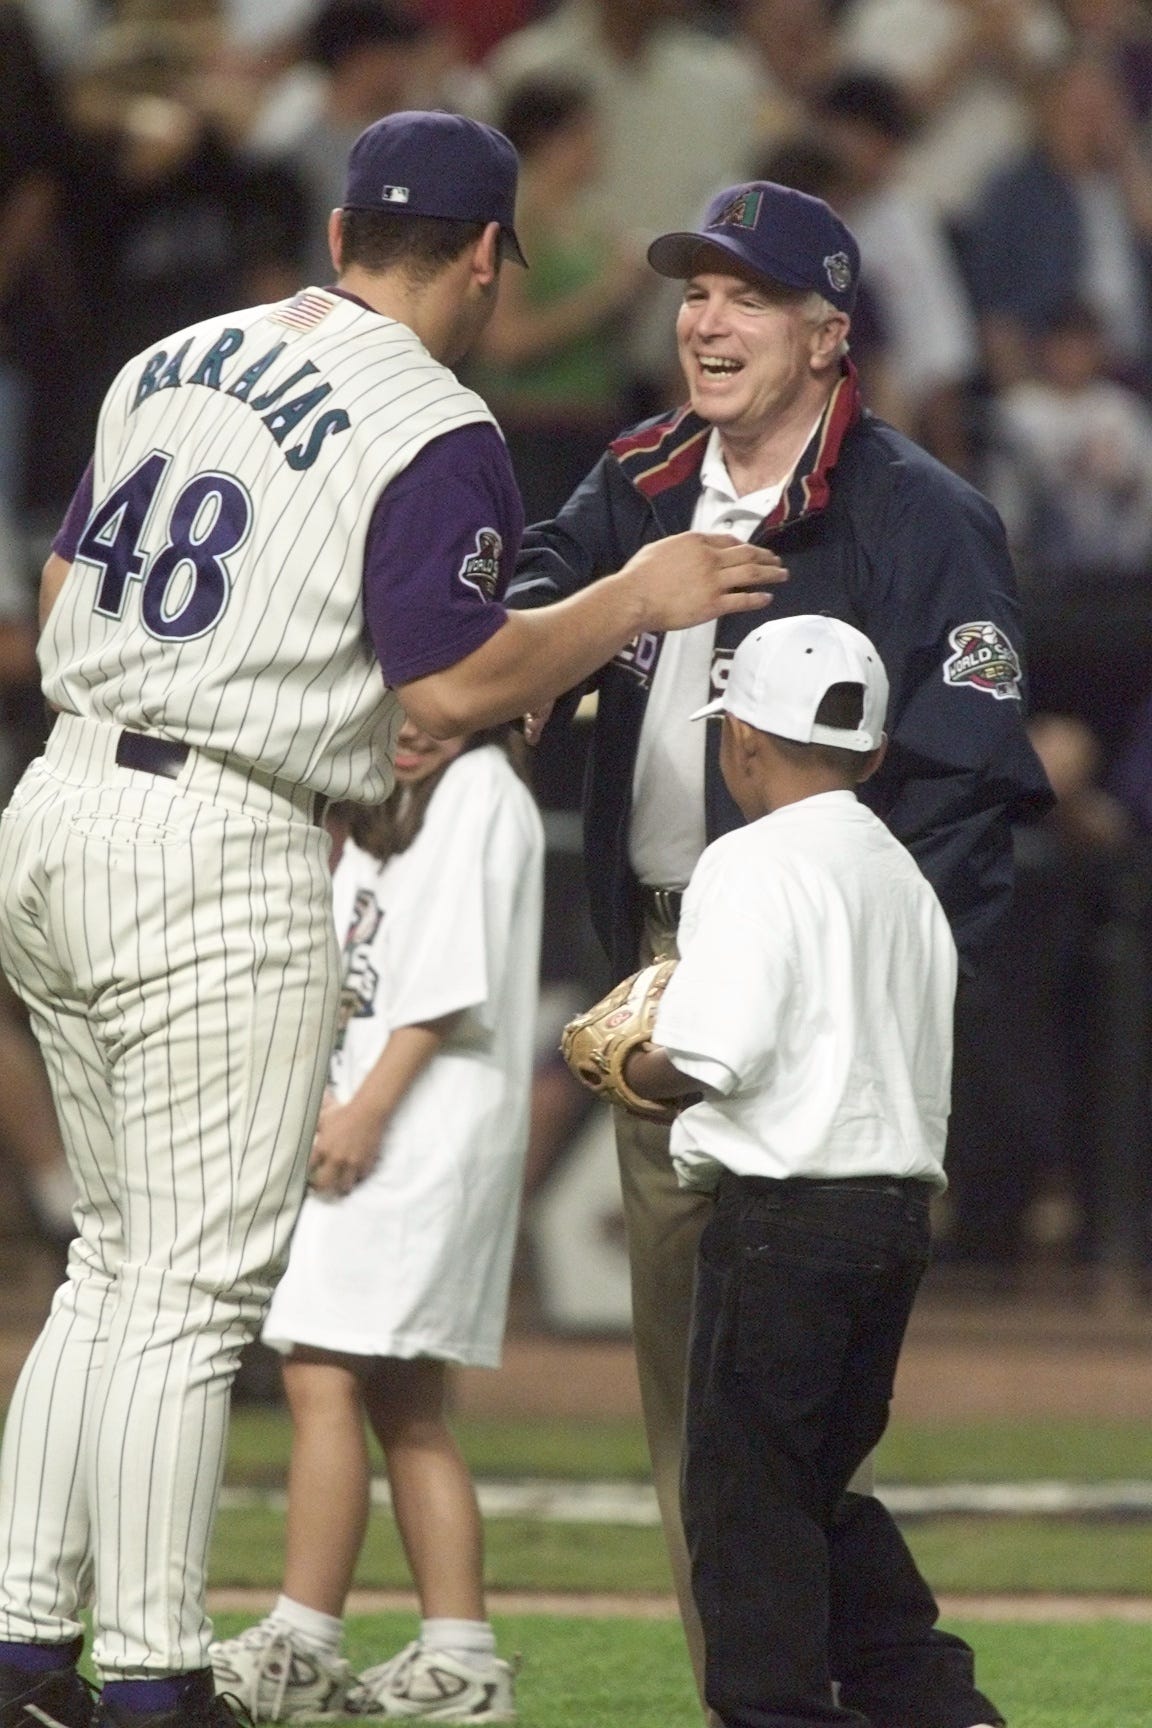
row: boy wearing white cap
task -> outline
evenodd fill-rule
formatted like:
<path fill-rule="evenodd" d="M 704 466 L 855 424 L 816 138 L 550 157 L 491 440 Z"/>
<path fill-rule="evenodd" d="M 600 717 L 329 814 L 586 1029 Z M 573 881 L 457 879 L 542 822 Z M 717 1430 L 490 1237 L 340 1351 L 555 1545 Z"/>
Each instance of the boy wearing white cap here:
<path fill-rule="evenodd" d="M 942 1161 L 949 1104 L 956 948 L 938 899 L 908 852 L 854 794 L 884 757 L 888 677 L 870 640 L 833 617 L 802 615 L 761 625 L 736 648 L 725 693 L 693 717 L 722 714 L 721 772 L 748 824 L 707 847 L 684 894 L 678 964 L 657 1011 L 652 1041 L 627 1060 L 627 1083 L 648 1099 L 701 1097 L 676 1118 L 670 1149 L 682 1184 L 717 1192 L 698 1252 L 686 1422 L 683 1512 L 706 1651 L 706 1699 L 726 1728 L 795 1728 L 866 1720 L 835 1702 L 828 1655 L 829 1586 L 827 1532 L 852 1474 L 884 1433 L 900 1347 L 917 1287 L 929 1258 L 929 1196 L 945 1186 Z"/>

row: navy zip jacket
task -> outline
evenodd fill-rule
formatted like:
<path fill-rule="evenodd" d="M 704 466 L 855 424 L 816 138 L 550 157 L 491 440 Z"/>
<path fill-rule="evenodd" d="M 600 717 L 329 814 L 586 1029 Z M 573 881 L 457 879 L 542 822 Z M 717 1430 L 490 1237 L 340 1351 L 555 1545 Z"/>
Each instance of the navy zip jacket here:
<path fill-rule="evenodd" d="M 1047 810 L 1053 797 L 1026 734 L 1016 585 L 1003 529 L 994 508 L 976 490 L 905 437 L 861 409 L 855 370 L 849 363 L 780 503 L 752 538 L 776 549 L 790 573 L 767 609 L 726 615 L 717 624 L 711 695 L 720 693 L 730 656 L 745 633 L 772 617 L 820 611 L 848 620 L 872 638 L 890 674 L 889 751 L 880 771 L 860 788 L 860 796 L 909 848 L 940 897 L 968 972 L 994 937 L 1012 894 L 1012 822 Z M 522 608 L 553 603 L 620 569 L 641 546 L 690 528 L 700 489 L 700 467 L 712 427 L 687 408 L 653 419 L 617 439 L 553 521 L 528 528 L 506 602 Z M 585 790 L 585 858 L 593 923 L 618 976 L 637 968 L 642 924 L 640 889 L 627 859 L 633 770 L 648 693 L 663 638 L 643 634 L 597 674 L 598 710 Z M 718 765 L 719 727 L 707 727 L 706 820 L 709 841 L 743 821 L 723 784 Z M 684 695 L 694 708 L 710 697 L 695 690 Z"/>

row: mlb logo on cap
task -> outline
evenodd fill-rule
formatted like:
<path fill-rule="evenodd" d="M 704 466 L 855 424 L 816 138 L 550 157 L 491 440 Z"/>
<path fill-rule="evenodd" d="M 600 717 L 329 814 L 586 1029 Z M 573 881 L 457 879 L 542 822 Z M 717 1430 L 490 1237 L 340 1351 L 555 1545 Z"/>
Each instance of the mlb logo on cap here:
<path fill-rule="evenodd" d="M 349 155 L 343 209 L 402 209 L 406 215 L 485 223 L 496 221 L 501 225 L 504 255 L 523 265 L 526 261 L 515 233 L 514 223 L 519 161 L 513 145 L 497 129 L 461 115 L 437 111 L 399 111 L 376 122 L 359 135 Z"/>

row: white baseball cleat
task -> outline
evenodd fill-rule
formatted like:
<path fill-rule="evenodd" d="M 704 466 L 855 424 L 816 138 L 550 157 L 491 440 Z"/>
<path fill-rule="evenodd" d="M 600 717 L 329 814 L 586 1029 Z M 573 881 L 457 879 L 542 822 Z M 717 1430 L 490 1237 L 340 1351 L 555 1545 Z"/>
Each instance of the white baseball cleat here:
<path fill-rule="evenodd" d="M 271 1620 L 264 1620 L 231 1639 L 213 1643 L 208 1651 L 217 1691 L 238 1699 L 250 1714 L 254 1723 L 321 1722 L 344 1715 L 344 1700 L 352 1678 L 350 1664 L 343 1659 L 326 1656 L 293 1638 L 290 1630 Z"/>
<path fill-rule="evenodd" d="M 495 1656 L 474 1663 L 463 1661 L 443 1651 L 425 1648 L 415 1640 L 387 1662 L 364 1671 L 345 1696 L 344 1711 L 349 1716 L 383 1719 L 416 1719 L 463 1724 L 511 1723 L 516 1719 L 513 1665 Z"/>

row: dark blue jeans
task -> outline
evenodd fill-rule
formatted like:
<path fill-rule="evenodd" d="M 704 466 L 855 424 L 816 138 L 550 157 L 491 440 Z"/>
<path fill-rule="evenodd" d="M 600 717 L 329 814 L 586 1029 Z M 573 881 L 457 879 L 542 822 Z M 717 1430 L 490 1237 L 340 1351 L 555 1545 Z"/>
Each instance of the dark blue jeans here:
<path fill-rule="evenodd" d="M 819 1728 L 825 1724 L 864 1724 L 867 1718 L 834 1702 L 828 1651 L 830 1533 L 848 1481 L 886 1428 L 897 1362 L 913 1300 L 930 1255 L 928 1186 L 895 1180 L 783 1181 L 725 1176 L 700 1242 L 689 1367 L 683 1488 L 684 1521 L 692 1563 L 693 1590 L 706 1636 L 706 1699 L 727 1728 Z"/>

